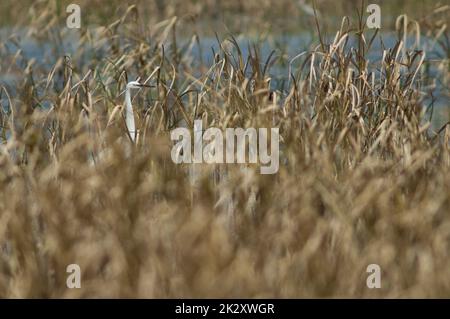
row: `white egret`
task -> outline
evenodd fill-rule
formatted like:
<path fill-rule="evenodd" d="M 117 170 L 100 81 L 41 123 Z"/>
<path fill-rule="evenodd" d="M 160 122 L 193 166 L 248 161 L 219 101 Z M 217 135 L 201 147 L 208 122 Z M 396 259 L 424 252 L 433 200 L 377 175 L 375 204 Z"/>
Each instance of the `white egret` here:
<path fill-rule="evenodd" d="M 138 133 L 137 132 L 135 124 L 134 113 L 132 104 L 131 93 L 131 89 L 140 89 L 144 87 L 152 87 L 154 86 L 141 83 L 140 84 L 139 79 L 136 81 L 132 81 L 127 84 L 125 90 L 119 96 L 123 95 L 125 93 L 125 120 L 128 136 L 134 144 Z M 102 149 L 88 154 L 88 160 L 91 165 L 95 165 L 96 161 L 104 157 L 108 151 L 107 149 Z M 85 127 L 88 133 L 92 140 L 94 136 L 93 128 L 91 123 L 92 119 L 90 119 L 88 113 L 83 109 L 82 116 Z M 103 140 L 102 132 L 100 134 L 100 139 Z M 127 153 L 129 153 L 129 149 L 127 147 Z"/>
<path fill-rule="evenodd" d="M 125 101 L 126 109 L 125 120 L 128 133 L 133 143 L 135 142 L 136 136 L 137 135 L 135 123 L 134 114 L 131 97 L 131 89 L 140 89 L 144 87 L 152 87 L 151 85 L 143 84 L 137 81 L 131 81 L 126 85 L 125 96 Z"/>

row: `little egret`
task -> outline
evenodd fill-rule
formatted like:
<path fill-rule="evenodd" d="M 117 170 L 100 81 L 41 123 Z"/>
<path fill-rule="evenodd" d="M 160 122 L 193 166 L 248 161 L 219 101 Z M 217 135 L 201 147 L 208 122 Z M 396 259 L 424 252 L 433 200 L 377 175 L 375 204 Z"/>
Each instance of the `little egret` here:
<path fill-rule="evenodd" d="M 145 87 L 152 87 L 151 85 L 143 84 L 137 81 L 133 81 L 131 82 L 130 82 L 126 85 L 125 96 L 126 111 L 125 118 L 126 126 L 130 137 L 133 143 L 135 142 L 136 136 L 136 131 L 134 115 L 131 97 L 131 89 L 139 89 Z"/>

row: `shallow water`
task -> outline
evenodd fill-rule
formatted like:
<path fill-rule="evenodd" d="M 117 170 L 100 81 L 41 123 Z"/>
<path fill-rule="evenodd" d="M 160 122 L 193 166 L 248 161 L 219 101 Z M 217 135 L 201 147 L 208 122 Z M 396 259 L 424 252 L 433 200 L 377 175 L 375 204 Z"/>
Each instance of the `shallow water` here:
<path fill-rule="evenodd" d="M 95 46 L 87 44 L 80 48 L 78 32 L 69 32 L 61 39 L 56 36 L 52 41 L 48 39 L 41 41 L 27 34 L 26 30 L 13 30 L 9 28 L 2 28 L 0 32 L 0 57 L 13 57 L 20 51 L 21 57 L 15 66 L 1 64 L 0 85 L 7 87 L 10 94 L 14 96 L 17 85 L 22 82 L 22 71 L 26 66 L 24 61 L 34 60 L 34 69 L 40 69 L 45 75 L 49 72 L 58 58 L 68 55 L 72 57 L 73 64 L 81 73 L 86 72 L 92 61 L 101 61 L 110 47 L 106 42 L 102 44 L 94 40 Z M 272 79 L 271 84 L 272 88 L 283 91 L 287 83 L 289 72 L 289 62 L 300 53 L 310 50 L 312 43 L 320 43 L 309 33 L 302 33 L 298 35 L 280 35 L 262 39 L 237 36 L 236 39 L 245 58 L 249 55 L 249 49 L 256 45 L 263 63 L 274 49 L 274 56 L 280 59 L 271 67 L 268 72 Z M 194 69 L 201 70 L 195 66 L 205 65 L 209 66 L 213 64 L 214 52 L 219 52 L 219 45 L 216 38 L 206 37 L 200 39 L 200 47 L 196 43 L 190 46 L 191 39 L 177 39 L 180 54 L 189 60 Z M 368 54 L 368 58 L 371 63 L 375 63 L 382 59 L 383 48 L 393 48 L 398 39 L 395 33 L 384 33 L 374 41 L 372 49 Z M 416 49 L 426 51 L 426 61 L 439 60 L 445 57 L 445 52 L 430 39 L 422 37 L 420 46 L 414 48 L 415 38 L 408 38 L 406 48 L 411 49 Z M 449 99 L 449 89 L 438 82 L 435 88 L 431 91 L 435 99 L 434 103 L 436 114 L 445 113 L 450 106 Z M 429 73 L 432 77 L 439 79 L 439 73 L 434 64 L 430 64 Z M 356 39 L 350 38 L 347 48 L 356 47 Z M 303 59 L 298 59 L 292 65 L 292 70 L 299 66 Z M 438 118 L 434 120 L 436 127 L 446 119 Z M 168 41 L 164 44 L 170 54 L 171 43 Z M 3 94 L 1 102 L 3 106 L 7 103 Z M 425 98 L 425 105 L 431 103 L 431 98 Z M 229 46 L 231 53 L 237 53 L 233 46 Z M 18 68 L 20 72 L 13 72 L 14 68 Z M 327 43 L 333 40 L 327 38 Z M 196 76 L 201 76 L 198 70 Z"/>

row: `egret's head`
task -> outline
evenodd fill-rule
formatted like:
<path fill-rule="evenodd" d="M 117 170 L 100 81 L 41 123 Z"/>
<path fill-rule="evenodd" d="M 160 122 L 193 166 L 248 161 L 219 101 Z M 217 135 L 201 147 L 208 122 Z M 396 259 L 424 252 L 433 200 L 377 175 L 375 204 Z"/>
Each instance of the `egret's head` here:
<path fill-rule="evenodd" d="M 145 87 L 152 87 L 151 85 L 143 84 L 139 83 L 141 82 L 136 81 L 132 81 L 127 84 L 127 89 L 139 89 Z"/>

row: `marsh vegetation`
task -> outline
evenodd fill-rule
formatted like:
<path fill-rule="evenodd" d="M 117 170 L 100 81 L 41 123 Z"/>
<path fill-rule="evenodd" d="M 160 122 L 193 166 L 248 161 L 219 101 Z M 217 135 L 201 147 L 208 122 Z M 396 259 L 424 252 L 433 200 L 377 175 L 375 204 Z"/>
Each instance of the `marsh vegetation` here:
<path fill-rule="evenodd" d="M 366 10 L 362 1 L 317 1 L 317 15 L 308 15 L 292 1 L 138 1 L 125 4 L 117 1 L 78 1 L 84 10 L 81 30 L 70 30 L 65 27 L 65 1 L 7 1 L 0 3 L 2 22 L 0 37 L 0 297 L 443 297 L 450 297 L 450 149 L 449 100 L 450 63 L 449 2 L 426 1 L 380 1 L 386 13 L 381 32 L 365 29 Z M 260 175 L 258 165 L 195 165 L 196 179 L 193 184 L 191 166 L 172 163 L 170 131 L 179 126 L 190 128 L 200 118 L 206 127 L 280 128 L 280 166 L 276 175 Z M 134 94 L 134 111 L 139 137 L 134 144 L 127 140 L 122 93 L 127 83 L 138 78 L 154 87 Z M 82 268 L 82 289 L 66 288 L 66 266 L 75 262 Z M 366 266 L 375 263 L 382 268 L 382 289 L 366 288 Z"/>

